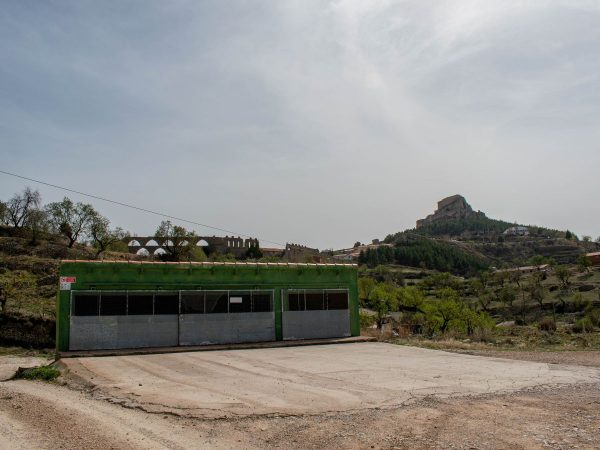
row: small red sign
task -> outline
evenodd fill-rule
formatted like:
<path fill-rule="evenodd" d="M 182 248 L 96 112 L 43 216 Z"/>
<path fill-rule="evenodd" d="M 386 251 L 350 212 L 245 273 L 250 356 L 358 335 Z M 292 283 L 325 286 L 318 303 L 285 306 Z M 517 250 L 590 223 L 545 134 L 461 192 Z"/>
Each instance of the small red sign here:
<path fill-rule="evenodd" d="M 60 277 L 60 282 L 63 283 L 75 283 L 76 281 L 76 277 L 70 277 L 64 276 L 66 277 Z"/>

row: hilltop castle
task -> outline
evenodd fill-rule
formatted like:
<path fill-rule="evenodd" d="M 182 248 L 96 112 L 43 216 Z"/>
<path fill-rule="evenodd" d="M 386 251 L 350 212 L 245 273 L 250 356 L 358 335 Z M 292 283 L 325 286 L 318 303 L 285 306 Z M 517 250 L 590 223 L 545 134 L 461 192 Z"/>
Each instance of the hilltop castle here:
<path fill-rule="evenodd" d="M 434 213 L 416 222 L 416 228 L 441 220 L 458 219 L 462 219 L 474 217 L 485 217 L 484 213 L 480 211 L 475 212 L 462 195 L 453 195 L 439 201 L 437 209 Z"/>

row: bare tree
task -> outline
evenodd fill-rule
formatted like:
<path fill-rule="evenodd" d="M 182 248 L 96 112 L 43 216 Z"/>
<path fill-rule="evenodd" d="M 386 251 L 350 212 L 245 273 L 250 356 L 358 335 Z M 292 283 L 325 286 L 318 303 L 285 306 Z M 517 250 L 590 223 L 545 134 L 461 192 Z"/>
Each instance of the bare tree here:
<path fill-rule="evenodd" d="M 0 201 L 0 224 L 3 225 L 8 225 L 7 210 L 7 204 L 4 202 Z"/>
<path fill-rule="evenodd" d="M 21 194 L 16 194 L 4 204 L 4 219 L 9 226 L 13 226 L 16 230 L 22 228 L 26 225 L 28 218 L 32 211 L 39 208 L 41 200 L 41 197 L 39 191 L 26 187 Z"/>
<path fill-rule="evenodd" d="M 65 236 L 69 241 L 68 247 L 71 248 L 77 240 L 89 231 L 89 227 L 95 214 L 97 214 L 92 206 L 88 204 L 78 203 L 74 204 L 69 198 L 65 197 L 62 202 L 56 202 L 48 204 L 46 208 L 50 217 L 50 221 L 55 231 Z"/>
<path fill-rule="evenodd" d="M 530 296 L 531 300 L 537 302 L 541 309 L 543 309 L 543 303 L 546 296 L 546 290 L 542 283 L 543 275 L 539 272 L 532 275 L 529 281 L 527 288 L 528 292 Z"/>

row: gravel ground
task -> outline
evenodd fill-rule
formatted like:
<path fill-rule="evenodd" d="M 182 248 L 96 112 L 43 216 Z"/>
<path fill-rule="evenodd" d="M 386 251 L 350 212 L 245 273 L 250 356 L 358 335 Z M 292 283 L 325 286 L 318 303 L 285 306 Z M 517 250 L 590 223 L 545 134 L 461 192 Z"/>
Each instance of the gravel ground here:
<path fill-rule="evenodd" d="M 178 415 L 162 412 L 148 413 L 127 402 L 121 404 L 99 399 L 97 390 L 81 388 L 77 390 L 57 382 L 48 383 L 15 380 L 0 383 L 0 449 L 82 449 L 130 448 L 151 449 L 225 448 L 338 449 L 420 449 L 437 448 L 460 449 L 547 449 L 600 448 L 600 383 L 579 382 L 568 385 L 546 385 L 521 389 L 511 393 L 474 395 L 446 398 L 433 395 L 423 397 L 410 405 L 361 409 L 355 412 L 345 412 L 266 417 L 256 416 L 222 419 L 211 419 L 192 417 L 180 411 Z M 568 364 L 571 370 L 577 371 L 575 364 L 600 367 L 600 352 L 583 352 L 484 352 L 485 356 L 519 359 L 550 363 L 552 370 L 562 370 L 560 364 Z"/>
<path fill-rule="evenodd" d="M 147 413 L 91 398 L 90 394 L 74 391 L 64 386 L 39 382 L 13 381 L 0 384 L 0 449 L 65 448 L 71 449 L 140 448 L 278 448 L 294 449 L 321 448 L 379 449 L 384 448 L 416 449 L 435 448 L 471 449 L 600 448 L 600 384 L 580 384 L 559 388 L 534 388 L 518 393 L 441 400 L 427 399 L 408 407 L 366 410 L 350 414 L 341 413 L 311 416 L 206 420 Z"/>
<path fill-rule="evenodd" d="M 483 356 L 538 362 L 542 362 L 550 364 L 555 364 L 576 365 L 592 367 L 600 367 L 600 351 L 534 351 L 490 351 L 485 350 L 481 351 L 464 351 L 459 353 Z"/>

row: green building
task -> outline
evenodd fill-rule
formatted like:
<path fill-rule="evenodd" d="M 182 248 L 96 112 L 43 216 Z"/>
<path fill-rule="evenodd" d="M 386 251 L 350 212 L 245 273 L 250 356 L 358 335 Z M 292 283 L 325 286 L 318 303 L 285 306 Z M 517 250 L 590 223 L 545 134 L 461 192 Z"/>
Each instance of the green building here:
<path fill-rule="evenodd" d="M 63 261 L 60 270 L 60 286 L 57 305 L 57 351 L 179 346 L 358 336 L 360 332 L 358 309 L 357 266 L 350 264 L 249 263 L 180 263 L 93 261 Z"/>

